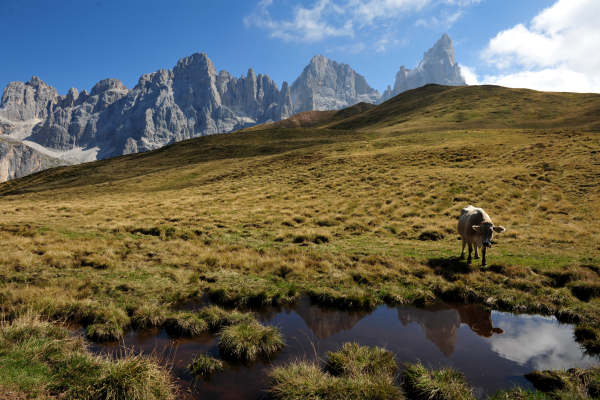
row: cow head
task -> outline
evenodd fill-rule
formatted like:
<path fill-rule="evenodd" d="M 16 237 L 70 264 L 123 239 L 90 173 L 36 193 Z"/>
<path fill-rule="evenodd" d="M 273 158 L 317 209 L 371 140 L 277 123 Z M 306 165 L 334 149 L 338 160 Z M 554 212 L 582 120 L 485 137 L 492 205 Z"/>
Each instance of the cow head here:
<path fill-rule="evenodd" d="M 494 224 L 490 222 L 484 222 L 480 225 L 473 225 L 472 228 L 474 231 L 478 232 L 482 239 L 482 247 L 492 247 L 492 240 L 494 232 L 501 233 L 505 231 L 505 228 L 501 226 L 494 226 Z"/>

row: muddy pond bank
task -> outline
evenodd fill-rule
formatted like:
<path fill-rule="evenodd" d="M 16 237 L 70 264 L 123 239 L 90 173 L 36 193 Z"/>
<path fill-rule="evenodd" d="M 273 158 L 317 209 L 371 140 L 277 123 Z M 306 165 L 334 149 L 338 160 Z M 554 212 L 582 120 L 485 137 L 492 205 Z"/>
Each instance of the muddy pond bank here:
<path fill-rule="evenodd" d="M 489 310 L 479 305 L 457 305 L 442 303 L 425 308 L 410 306 L 391 307 L 383 305 L 371 311 L 344 311 L 325 308 L 312 304 L 308 298 L 302 298 L 293 306 L 267 309 L 254 313 L 261 323 L 278 327 L 286 341 L 287 346 L 270 360 L 262 360 L 249 364 L 227 362 L 224 371 L 216 374 L 208 380 L 194 378 L 185 368 L 197 354 L 205 352 L 220 358 L 216 335 L 207 334 L 189 339 L 172 338 L 162 329 L 128 332 L 122 343 L 90 344 L 93 352 L 119 354 L 124 346 L 139 352 L 161 354 L 172 363 L 174 373 L 191 399 L 263 399 L 268 383 L 267 373 L 271 367 L 296 360 L 324 358 L 328 351 L 337 351 L 344 342 L 357 342 L 362 345 L 383 347 L 393 352 L 398 363 L 420 361 L 430 368 L 452 367 L 464 373 L 478 397 L 483 398 L 501 389 L 508 389 L 516 385 L 533 388 L 523 375 L 533 370 L 587 367 L 600 364 L 598 358 L 586 355 L 574 338 L 572 325 L 558 323 L 555 318 L 535 315 L 519 315 Z"/>

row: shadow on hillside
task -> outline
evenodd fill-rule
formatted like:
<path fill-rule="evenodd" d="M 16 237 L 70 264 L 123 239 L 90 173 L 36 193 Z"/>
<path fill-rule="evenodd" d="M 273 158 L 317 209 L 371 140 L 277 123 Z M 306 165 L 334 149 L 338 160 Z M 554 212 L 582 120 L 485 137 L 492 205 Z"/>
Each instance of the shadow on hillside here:
<path fill-rule="evenodd" d="M 456 256 L 451 257 L 442 257 L 432 258 L 428 260 L 427 265 L 431 267 L 437 275 L 444 277 L 447 281 L 455 281 L 460 279 L 460 275 L 468 274 L 472 271 L 470 267 L 466 262 L 467 261 Z"/>

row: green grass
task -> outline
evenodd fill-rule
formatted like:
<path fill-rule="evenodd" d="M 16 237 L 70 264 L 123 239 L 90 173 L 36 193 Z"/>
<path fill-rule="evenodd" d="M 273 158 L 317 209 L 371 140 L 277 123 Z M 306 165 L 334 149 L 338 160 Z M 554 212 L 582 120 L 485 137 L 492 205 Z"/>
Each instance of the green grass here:
<path fill-rule="evenodd" d="M 365 374 L 370 375 L 380 375 L 394 376 L 398 368 L 392 353 L 380 347 L 373 347 L 361 346 L 357 343 L 345 343 L 339 351 L 335 352 L 329 352 L 327 356 L 327 361 L 325 366 L 325 370 L 335 376 L 345 375 L 350 376 Z"/>
<path fill-rule="evenodd" d="M 131 322 L 134 328 L 138 329 L 142 329 L 162 326 L 165 322 L 167 318 L 167 314 L 165 307 L 154 304 L 142 304 L 141 306 L 135 309 L 131 318 Z"/>
<path fill-rule="evenodd" d="M 193 358 L 191 363 L 187 367 L 193 374 L 198 375 L 206 379 L 218 372 L 223 371 L 224 365 L 222 361 L 215 358 L 207 354 L 201 354 Z"/>
<path fill-rule="evenodd" d="M 153 359 L 132 354 L 126 354 L 122 359 L 116 360 L 89 354 L 81 340 L 74 337 L 64 328 L 30 315 L 26 315 L 11 322 L 0 323 L 0 397 L 9 392 L 20 396 L 19 393 L 36 398 L 57 398 L 90 400 L 109 399 L 146 399 L 165 400 L 174 398 L 174 388 L 170 374 Z"/>
<path fill-rule="evenodd" d="M 353 343 L 346 343 L 339 352 L 330 352 L 324 369 L 311 362 L 293 362 L 287 365 L 273 368 L 270 373 L 271 383 L 269 392 L 273 398 L 282 400 L 301 399 L 399 399 L 403 397 L 398 387 L 394 384 L 397 367 L 392 354 L 380 348 L 361 347 Z M 376 368 L 378 363 L 381 363 L 380 368 Z"/>
<path fill-rule="evenodd" d="M 220 307 L 212 305 L 202 308 L 199 312 L 200 316 L 206 321 L 210 330 L 217 331 L 226 326 L 234 325 L 242 323 L 253 323 L 257 322 L 251 314 L 242 312 L 235 310 L 226 310 Z"/>
<path fill-rule="evenodd" d="M 207 322 L 194 312 L 184 311 L 180 311 L 174 313 L 165 320 L 164 325 L 166 330 L 169 335 L 176 336 L 192 337 L 200 335 L 208 331 L 208 326 Z"/>
<path fill-rule="evenodd" d="M 464 376 L 458 371 L 451 369 L 427 370 L 422 364 L 419 363 L 406 366 L 403 375 L 403 387 L 409 398 L 417 400 L 474 400 L 473 390 L 468 384 Z"/>
<path fill-rule="evenodd" d="M 273 355 L 283 348 L 285 344 L 280 332 L 274 327 L 261 325 L 256 322 L 241 322 L 241 323 L 224 327 L 219 334 L 219 350 L 223 356 L 231 359 L 245 361 L 253 361 L 260 357 L 269 357 Z"/>

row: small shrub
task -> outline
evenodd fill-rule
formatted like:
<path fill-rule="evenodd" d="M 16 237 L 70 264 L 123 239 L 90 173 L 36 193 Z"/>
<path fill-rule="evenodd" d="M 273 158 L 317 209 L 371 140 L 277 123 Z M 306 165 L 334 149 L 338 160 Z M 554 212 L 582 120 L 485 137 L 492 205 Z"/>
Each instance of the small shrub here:
<path fill-rule="evenodd" d="M 250 323 L 244 322 L 239 324 L 228 326 L 222 329 L 219 336 L 219 348 L 222 354 L 233 359 L 247 361 L 252 361 L 261 356 L 268 357 L 276 353 L 284 347 L 284 341 L 279 331 L 274 327 L 269 327 L 261 325 L 255 322 Z"/>
<path fill-rule="evenodd" d="M 199 356 L 195 357 L 192 361 L 187 367 L 193 374 L 202 376 L 204 378 L 208 378 L 215 373 L 223 371 L 224 366 L 222 361 L 212 357 L 207 354 L 200 354 Z"/>
<path fill-rule="evenodd" d="M 189 337 L 198 336 L 208 330 L 208 323 L 195 313 L 185 311 L 181 311 L 175 313 L 168 318 L 166 320 L 164 324 L 166 330 L 169 335 L 176 336 L 184 336 Z"/>
<path fill-rule="evenodd" d="M 407 395 L 411 398 L 418 400 L 474 400 L 472 388 L 468 385 L 463 374 L 455 370 L 449 368 L 433 371 L 428 370 L 420 363 L 415 364 L 407 364 L 404 373 L 404 379 L 403 386 Z"/>

